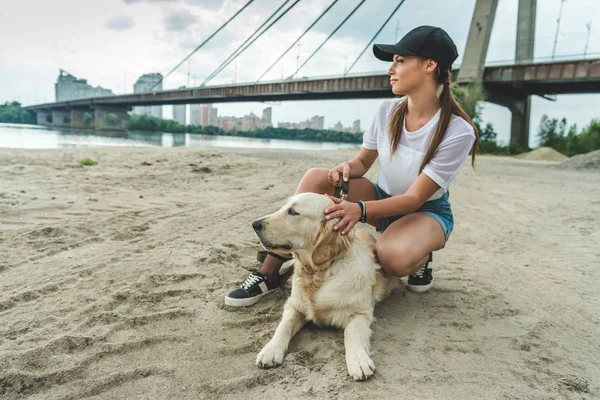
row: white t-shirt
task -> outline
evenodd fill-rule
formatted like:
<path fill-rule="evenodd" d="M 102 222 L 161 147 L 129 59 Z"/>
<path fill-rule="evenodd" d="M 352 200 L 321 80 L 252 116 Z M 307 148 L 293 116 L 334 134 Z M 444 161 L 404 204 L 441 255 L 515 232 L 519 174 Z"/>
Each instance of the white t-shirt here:
<path fill-rule="evenodd" d="M 378 183 L 382 190 L 392 196 L 404 194 L 418 177 L 420 167 L 436 129 L 440 116 L 440 109 L 429 122 L 417 131 L 408 132 L 404 123 L 403 132 L 394 155 L 390 159 L 390 139 L 388 125 L 390 116 L 396 105 L 404 98 L 396 98 L 384 101 L 380 106 L 370 127 L 363 135 L 363 147 L 370 150 L 377 150 L 380 163 Z M 424 167 L 423 172 L 439 185 L 440 189 L 431 196 L 429 200 L 437 199 L 445 193 L 465 162 L 475 140 L 474 128 L 462 118 L 456 115 L 452 115 L 448 127 L 436 152 L 428 164 Z"/>

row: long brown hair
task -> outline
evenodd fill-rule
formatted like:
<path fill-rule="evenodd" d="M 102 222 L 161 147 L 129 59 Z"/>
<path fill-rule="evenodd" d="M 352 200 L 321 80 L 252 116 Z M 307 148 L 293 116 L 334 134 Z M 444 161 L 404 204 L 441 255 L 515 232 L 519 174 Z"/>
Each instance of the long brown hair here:
<path fill-rule="evenodd" d="M 435 133 L 431 140 L 430 144 L 419 170 L 419 174 L 433 157 L 439 146 L 448 127 L 452 114 L 454 114 L 462 118 L 473 127 L 476 138 L 470 152 L 471 156 L 472 166 L 475 167 L 475 156 L 478 148 L 479 140 L 479 133 L 475 125 L 453 94 L 450 85 L 451 69 L 442 67 L 438 64 L 436 71 L 436 84 L 443 85 L 443 89 L 439 97 L 439 102 L 441 110 L 440 116 Z M 391 142 L 391 154 L 393 155 L 399 143 L 403 128 L 405 118 L 408 108 L 408 101 L 404 100 L 399 103 L 392 112 L 389 125 Z M 419 57 L 422 63 L 428 59 Z"/>

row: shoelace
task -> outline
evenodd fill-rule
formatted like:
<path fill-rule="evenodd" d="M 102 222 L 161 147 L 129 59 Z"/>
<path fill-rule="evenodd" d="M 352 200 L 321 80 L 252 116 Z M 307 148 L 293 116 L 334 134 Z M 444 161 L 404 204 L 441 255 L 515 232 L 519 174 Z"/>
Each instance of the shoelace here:
<path fill-rule="evenodd" d="M 424 267 L 423 267 L 411 275 L 418 277 L 418 278 L 423 279 L 424 277 L 425 272 L 427 268 L 425 265 Z"/>
<path fill-rule="evenodd" d="M 241 286 L 242 289 L 247 290 L 252 286 L 262 280 L 262 277 L 258 276 L 259 275 L 251 274 Z"/>

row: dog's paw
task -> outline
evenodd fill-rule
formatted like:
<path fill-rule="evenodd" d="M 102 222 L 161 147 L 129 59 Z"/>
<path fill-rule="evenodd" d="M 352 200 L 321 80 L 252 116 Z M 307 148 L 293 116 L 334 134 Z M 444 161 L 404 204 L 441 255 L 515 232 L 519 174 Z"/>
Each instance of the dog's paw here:
<path fill-rule="evenodd" d="M 367 379 L 372 376 L 375 370 L 375 366 L 372 360 L 365 351 L 359 353 L 346 356 L 347 367 L 349 375 L 355 380 L 362 380 Z"/>
<path fill-rule="evenodd" d="M 256 362 L 256 366 L 263 368 L 271 368 L 282 364 L 285 353 L 285 347 L 279 345 L 271 341 L 260 351 L 257 357 Z"/>

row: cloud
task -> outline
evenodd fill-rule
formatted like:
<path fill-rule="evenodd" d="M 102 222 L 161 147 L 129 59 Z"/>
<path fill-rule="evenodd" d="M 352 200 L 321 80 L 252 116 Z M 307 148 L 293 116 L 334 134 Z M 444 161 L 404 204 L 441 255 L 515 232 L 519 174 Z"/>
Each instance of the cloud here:
<path fill-rule="evenodd" d="M 180 0 L 124 0 L 122 1 L 128 4 L 131 4 L 145 2 L 149 3 L 168 2 L 176 2 Z"/>
<path fill-rule="evenodd" d="M 164 19 L 166 31 L 182 31 L 186 30 L 189 26 L 193 24 L 197 21 L 197 17 L 192 14 L 186 10 L 180 10 L 182 11 L 173 12 Z"/>
<path fill-rule="evenodd" d="M 127 30 L 133 28 L 135 24 L 133 18 L 131 17 L 120 15 L 122 16 L 117 16 L 111 17 L 106 21 L 105 25 L 104 25 L 106 29 L 117 31 Z"/>
<path fill-rule="evenodd" d="M 225 0 L 184 0 L 185 3 L 196 6 L 199 6 L 205 9 L 212 10 L 210 11 L 215 11 L 220 9 L 224 1 Z"/>

